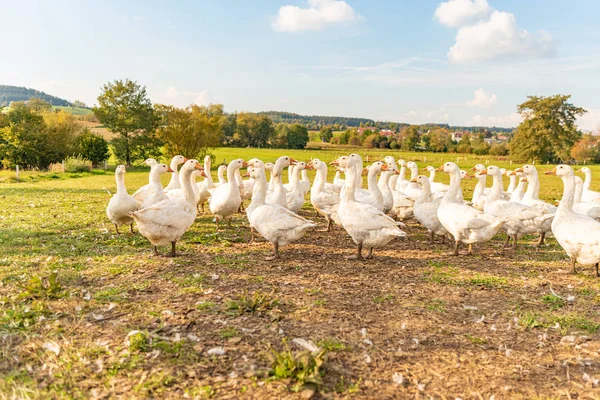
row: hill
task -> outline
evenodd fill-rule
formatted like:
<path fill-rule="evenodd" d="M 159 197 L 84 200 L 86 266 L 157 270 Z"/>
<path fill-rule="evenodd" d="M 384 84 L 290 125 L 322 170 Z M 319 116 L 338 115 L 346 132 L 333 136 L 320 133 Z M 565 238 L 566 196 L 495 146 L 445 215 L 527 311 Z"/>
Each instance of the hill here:
<path fill-rule="evenodd" d="M 54 106 L 72 106 L 69 101 L 47 94 L 44 92 L 33 89 L 22 87 L 6 85 L 0 85 L 0 106 L 7 106 L 14 101 L 26 101 L 34 98 L 38 98 L 50 103 Z"/>
<path fill-rule="evenodd" d="M 52 107 L 56 110 L 61 110 L 74 115 L 78 116 L 82 116 L 92 114 L 93 112 L 91 109 L 87 108 L 78 107 L 66 106 L 54 106 Z"/>

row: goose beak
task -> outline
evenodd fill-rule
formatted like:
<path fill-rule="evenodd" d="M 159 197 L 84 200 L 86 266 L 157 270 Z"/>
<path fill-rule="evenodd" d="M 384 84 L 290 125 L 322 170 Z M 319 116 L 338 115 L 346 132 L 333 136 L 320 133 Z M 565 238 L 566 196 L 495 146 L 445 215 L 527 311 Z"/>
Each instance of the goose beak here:
<path fill-rule="evenodd" d="M 201 173 L 201 177 L 207 178 L 207 174 L 203 171 Z"/>
<path fill-rule="evenodd" d="M 337 159 L 329 163 L 329 165 L 334 166 L 339 166 L 339 159 L 338 161 Z"/>
<path fill-rule="evenodd" d="M 250 177 L 250 173 L 248 170 L 246 173 L 241 176 L 245 177 Z"/>
<path fill-rule="evenodd" d="M 475 166 L 470 169 L 473 171 L 477 171 L 476 167 Z"/>
<path fill-rule="evenodd" d="M 413 183 L 417 183 L 416 177 L 415 179 L 411 179 L 410 182 Z"/>
<path fill-rule="evenodd" d="M 290 165 L 296 165 L 297 162 L 298 161 L 292 158 L 290 158 Z"/>
<path fill-rule="evenodd" d="M 556 175 L 556 167 L 552 169 L 553 170 L 547 171 L 545 173 L 545 175 Z"/>
<path fill-rule="evenodd" d="M 383 164 L 382 168 L 380 169 L 383 171 L 388 171 L 388 166 L 387 164 Z"/>
<path fill-rule="evenodd" d="M 509 176 L 513 176 L 517 174 L 516 173 L 519 171 L 517 170 L 515 170 L 511 172 L 510 171 Z"/>
<path fill-rule="evenodd" d="M 184 157 L 183 160 L 184 163 L 188 161 L 188 159 Z"/>
<path fill-rule="evenodd" d="M 528 182 L 528 181 L 527 177 L 523 177 L 522 181 L 526 183 Z"/>
<path fill-rule="evenodd" d="M 175 171 L 169 167 L 167 170 L 167 172 L 173 173 Z"/>
<path fill-rule="evenodd" d="M 396 175 L 399 175 L 400 173 L 397 169 L 395 172 Z"/>
<path fill-rule="evenodd" d="M 524 171 L 522 167 L 520 168 L 518 168 L 513 171 L 516 172 L 523 173 Z"/>
<path fill-rule="evenodd" d="M 437 170 L 435 171 L 442 172 L 444 171 L 443 166 L 443 165 L 439 167 L 436 169 Z"/>
<path fill-rule="evenodd" d="M 578 169 L 580 170 L 575 171 L 575 173 L 578 173 L 582 172 L 582 169 Z"/>
<path fill-rule="evenodd" d="M 195 170 L 198 170 L 203 171 L 203 167 L 198 163 L 196 163 L 194 167 Z"/>
<path fill-rule="evenodd" d="M 474 177 L 468 174 L 466 174 L 464 179 L 470 179 Z"/>
<path fill-rule="evenodd" d="M 426 166 L 425 168 L 421 169 L 424 171 L 427 171 L 428 170 Z"/>
<path fill-rule="evenodd" d="M 243 161 L 242 162 L 242 168 L 247 168 L 249 165 L 247 162 Z"/>
<path fill-rule="evenodd" d="M 488 175 L 487 169 L 485 169 L 481 171 L 480 170 L 479 175 Z"/>
<path fill-rule="evenodd" d="M 366 175 L 368 172 L 368 168 L 364 168 L 362 171 L 362 175 Z"/>

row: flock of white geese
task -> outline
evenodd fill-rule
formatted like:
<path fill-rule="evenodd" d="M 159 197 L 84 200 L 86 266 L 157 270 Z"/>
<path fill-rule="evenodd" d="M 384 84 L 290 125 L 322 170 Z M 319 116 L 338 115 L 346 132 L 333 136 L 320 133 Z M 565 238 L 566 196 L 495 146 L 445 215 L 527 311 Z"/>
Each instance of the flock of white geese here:
<path fill-rule="evenodd" d="M 543 244 L 546 234 L 553 234 L 571 260 L 571 269 L 575 273 L 575 264 L 594 265 L 597 277 L 600 258 L 600 192 L 591 191 L 591 170 L 584 166 L 585 182 L 577 176 L 571 166 L 562 164 L 547 172 L 562 178 L 564 189 L 562 199 L 557 207 L 539 199 L 540 185 L 536 166 L 528 165 L 509 171 L 493 166 L 476 165 L 473 169 L 477 182 L 471 201 L 464 199 L 460 184 L 469 175 L 454 163 L 447 162 L 438 168 L 426 166 L 429 176 L 420 175 L 417 164 L 388 156 L 363 168 L 363 159 L 356 153 L 330 161 L 336 172 L 333 182 L 328 182 L 328 164 L 318 159 L 303 163 L 287 156 L 280 157 L 273 163 L 266 163 L 256 158 L 246 161 L 237 159 L 218 167 L 218 182 L 213 181 L 211 174 L 211 158 L 206 156 L 204 163 L 178 155 L 173 157 L 169 166 L 150 158 L 144 162 L 150 166 L 149 183 L 129 196 L 124 183 L 125 166 L 116 167 L 117 191 L 108 204 L 107 215 L 119 234 L 118 226 L 137 223 L 140 233 L 150 241 L 157 256 L 157 246 L 171 245 L 171 255 L 175 256 L 175 244 L 195 221 L 199 207 L 204 210 L 206 203 L 219 229 L 219 222 L 231 219 L 235 213 L 243 211 L 244 200 L 252 200 L 245 210 L 254 241 L 256 231 L 273 245 L 273 253 L 267 260 L 279 259 L 279 248 L 299 239 L 317 224 L 298 215 L 309 192 L 311 205 L 327 222 L 326 232 L 335 224 L 343 228 L 356 244 L 356 253 L 347 258 L 357 260 L 373 257 L 373 249 L 383 247 L 396 237 L 406 237 L 402 221 L 414 218 L 429 231 L 431 244 L 438 235 L 444 242 L 447 235 L 455 240 L 453 255 L 457 256 L 460 243 L 467 244 L 471 253 L 472 245 L 488 241 L 500 231 L 507 233 L 506 245 L 516 248 L 518 239 L 527 234 L 539 233 L 539 245 Z M 450 185 L 434 181 L 436 172 L 449 173 Z M 170 183 L 163 189 L 160 176 L 172 172 Z M 306 170 L 315 170 L 316 175 L 311 185 Z M 284 168 L 288 169 L 288 183 L 284 185 L 282 177 Z M 509 187 L 504 190 L 503 175 L 510 177 Z M 492 187 L 486 188 L 486 176 L 492 177 Z M 240 172 L 240 168 L 247 168 L 246 180 Z M 363 189 L 363 177 L 367 174 L 367 187 Z M 197 176 L 205 177 L 197 183 Z M 363 249 L 369 253 L 363 257 Z"/>

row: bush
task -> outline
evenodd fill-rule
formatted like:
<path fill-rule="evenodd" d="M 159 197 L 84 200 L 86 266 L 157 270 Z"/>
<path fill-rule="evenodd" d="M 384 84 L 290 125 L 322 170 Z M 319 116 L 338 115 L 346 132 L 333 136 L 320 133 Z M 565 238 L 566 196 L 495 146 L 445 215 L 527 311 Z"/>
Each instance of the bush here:
<path fill-rule="evenodd" d="M 395 150 L 400 148 L 400 144 L 396 141 L 394 140 L 390 142 L 390 148 L 394 150 Z"/>
<path fill-rule="evenodd" d="M 497 156 L 505 156 L 509 154 L 509 149 L 507 144 L 505 143 L 497 143 L 493 145 L 492 145 L 489 151 L 489 154 Z"/>
<path fill-rule="evenodd" d="M 50 164 L 48 168 L 48 171 L 52 173 L 60 173 L 64 172 L 63 164 L 61 163 L 52 163 L 54 164 Z"/>
<path fill-rule="evenodd" d="M 340 143 L 340 138 L 338 137 L 332 137 L 330 141 L 330 144 L 337 145 L 341 144 Z"/>
<path fill-rule="evenodd" d="M 92 133 L 86 128 L 83 133 L 76 138 L 76 145 L 77 153 L 81 155 L 84 158 L 91 161 L 94 165 L 98 165 L 102 162 L 108 159 L 110 155 L 108 147 L 108 143 L 102 136 Z"/>
<path fill-rule="evenodd" d="M 64 172 L 91 172 L 92 168 L 92 162 L 80 156 L 76 157 L 69 157 L 64 160 Z"/>

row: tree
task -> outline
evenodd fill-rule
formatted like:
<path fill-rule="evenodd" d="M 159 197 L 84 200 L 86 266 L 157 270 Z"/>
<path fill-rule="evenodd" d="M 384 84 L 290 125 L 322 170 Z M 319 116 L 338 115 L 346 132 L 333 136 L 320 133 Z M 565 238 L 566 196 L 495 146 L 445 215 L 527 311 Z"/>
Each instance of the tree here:
<path fill-rule="evenodd" d="M 420 132 L 420 127 L 417 125 L 410 125 L 404 132 L 402 142 L 402 146 L 403 150 L 410 151 L 416 151 L 421 141 Z"/>
<path fill-rule="evenodd" d="M 89 129 L 85 128 L 83 132 L 77 137 L 75 142 L 76 146 L 76 152 L 84 158 L 91 161 L 94 165 L 98 165 L 102 162 L 108 159 L 110 155 L 107 141 L 100 135 L 92 133 Z"/>
<path fill-rule="evenodd" d="M 275 134 L 271 141 L 272 147 L 279 148 L 288 148 L 288 137 L 289 125 L 285 123 L 279 123 L 275 128 Z"/>
<path fill-rule="evenodd" d="M 429 134 L 430 139 L 429 144 L 429 149 L 434 152 L 447 152 L 452 145 L 451 135 L 444 129 L 434 131 Z"/>
<path fill-rule="evenodd" d="M 201 159 L 206 155 L 207 149 L 218 146 L 221 135 L 221 129 L 223 124 L 224 114 L 223 106 L 219 104 L 212 104 L 208 106 L 203 106 L 193 105 L 185 109 L 164 105 L 156 105 L 155 110 L 161 121 L 161 125 L 158 131 L 158 136 L 165 146 L 166 152 L 171 155 L 180 154 L 184 154 L 191 158 Z"/>
<path fill-rule="evenodd" d="M 287 132 L 287 136 L 288 148 L 293 149 L 304 149 L 309 140 L 309 137 L 307 128 L 303 126 L 298 124 L 294 124 L 289 127 Z"/>
<path fill-rule="evenodd" d="M 269 116 L 249 113 L 241 113 L 237 115 L 236 128 L 236 133 L 234 136 L 234 141 L 237 141 L 238 145 L 246 147 L 267 147 L 270 141 L 273 137 L 275 133 L 274 122 L 268 117 Z"/>
<path fill-rule="evenodd" d="M 320 130 L 320 138 L 322 142 L 329 142 L 333 136 L 333 134 L 332 129 L 328 126 L 323 126 Z"/>
<path fill-rule="evenodd" d="M 571 150 L 571 157 L 578 161 L 591 162 L 600 162 L 600 139 L 597 137 L 590 134 L 585 134 L 573 147 Z"/>
<path fill-rule="evenodd" d="M 379 147 L 380 138 L 378 134 L 372 134 L 368 136 L 367 136 L 363 142 L 363 146 L 367 148 L 375 148 Z"/>
<path fill-rule="evenodd" d="M 73 107 L 86 108 L 86 104 L 84 102 L 77 100 L 76 100 L 72 103 Z"/>
<path fill-rule="evenodd" d="M 507 144 L 505 143 L 494 143 L 489 150 L 489 154 L 491 155 L 500 156 L 505 156 L 509 154 L 509 149 Z"/>
<path fill-rule="evenodd" d="M 29 108 L 33 111 L 39 113 L 44 112 L 48 112 L 52 111 L 52 104 L 43 100 L 39 98 L 32 98 L 26 102 L 28 108 Z"/>
<path fill-rule="evenodd" d="M 134 144 L 137 148 L 134 155 L 139 156 L 146 152 L 138 146 L 158 144 L 156 138 L 152 136 L 158 125 L 158 119 L 155 113 L 151 102 L 146 93 L 146 88 L 128 79 L 124 81 L 116 80 L 103 85 L 102 92 L 98 98 L 98 106 L 92 109 L 100 122 L 110 131 L 119 134 L 118 140 L 113 140 L 113 147 L 121 153 L 128 166 L 135 157 L 132 157 L 132 148 Z"/>
<path fill-rule="evenodd" d="M 518 106 L 518 111 L 524 119 L 517 128 L 516 134 L 510 143 L 510 153 L 516 161 L 536 160 L 544 163 L 566 161 L 570 159 L 570 151 L 573 146 L 581 137 L 581 132 L 577 130 L 576 121 L 577 117 L 583 115 L 586 110 L 569 103 L 570 95 L 556 95 L 552 96 L 528 96 L 528 100 Z"/>

